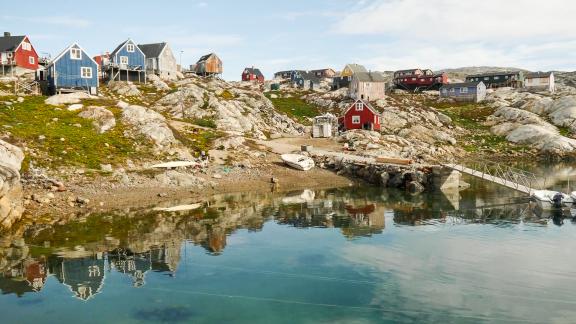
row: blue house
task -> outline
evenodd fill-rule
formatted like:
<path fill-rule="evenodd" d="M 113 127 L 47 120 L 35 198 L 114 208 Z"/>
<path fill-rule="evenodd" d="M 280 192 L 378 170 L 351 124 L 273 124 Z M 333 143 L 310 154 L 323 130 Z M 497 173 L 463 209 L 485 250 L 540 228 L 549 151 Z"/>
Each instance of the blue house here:
<path fill-rule="evenodd" d="M 78 44 L 74 43 L 62 52 L 51 61 L 46 68 L 45 81 L 47 81 L 47 91 L 50 95 L 63 92 L 71 92 L 77 90 L 83 90 L 96 95 L 99 84 L 97 72 L 98 70 L 98 65 L 95 60 L 83 50 Z"/>
<path fill-rule="evenodd" d="M 104 67 L 108 80 L 121 81 L 146 82 L 146 65 L 145 67 L 146 57 L 143 51 L 139 48 L 135 42 L 129 39 L 118 45 L 110 55 L 110 59 L 107 67 Z"/>
<path fill-rule="evenodd" d="M 450 98 L 456 101 L 471 102 L 480 102 L 484 100 L 486 96 L 486 87 L 482 81 L 477 82 L 454 83 L 443 85 L 440 89 L 440 98 Z"/>

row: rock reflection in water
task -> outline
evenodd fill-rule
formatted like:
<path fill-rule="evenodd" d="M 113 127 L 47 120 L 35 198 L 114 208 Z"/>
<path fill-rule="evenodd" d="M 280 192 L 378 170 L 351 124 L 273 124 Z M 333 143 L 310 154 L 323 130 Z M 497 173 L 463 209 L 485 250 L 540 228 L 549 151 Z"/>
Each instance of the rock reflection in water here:
<path fill-rule="evenodd" d="M 397 226 L 413 226 L 443 223 L 464 224 L 470 223 L 513 224 L 524 222 L 539 224 L 548 222 L 533 212 L 528 204 L 513 204 L 493 207 L 485 204 L 482 194 L 459 201 L 460 194 L 445 196 L 441 192 L 414 196 L 399 191 L 383 191 L 377 188 L 355 188 L 297 192 L 285 195 L 274 194 L 262 195 L 248 193 L 236 195 L 218 195 L 190 210 L 166 211 L 171 206 L 161 206 L 161 210 L 132 210 L 102 215 L 86 215 L 62 225 L 31 225 L 21 237 L 4 240 L 4 247 L 0 249 L 0 290 L 5 294 L 24 295 L 42 290 L 48 278 L 52 277 L 69 288 L 73 296 L 86 301 L 102 292 L 108 273 L 124 274 L 135 288 L 146 286 L 147 273 L 154 272 L 166 274 L 168 278 L 176 276 L 183 254 L 183 243 L 188 242 L 203 247 L 208 254 L 217 256 L 225 252 L 228 237 L 238 230 L 261 231 L 265 223 L 269 221 L 298 228 L 337 228 L 348 240 L 382 234 L 386 231 L 387 218 Z M 554 224 L 561 224 L 564 218 L 554 214 Z M 178 204 L 191 204 L 185 201 Z"/>

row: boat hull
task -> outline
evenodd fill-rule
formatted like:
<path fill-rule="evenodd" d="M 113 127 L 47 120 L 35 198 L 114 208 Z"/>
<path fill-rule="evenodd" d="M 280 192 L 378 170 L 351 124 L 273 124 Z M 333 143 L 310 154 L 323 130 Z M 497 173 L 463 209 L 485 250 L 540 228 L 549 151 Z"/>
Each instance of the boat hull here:
<path fill-rule="evenodd" d="M 289 166 L 296 169 L 303 171 L 307 171 L 311 169 L 315 166 L 314 161 L 309 157 L 303 155 L 295 154 L 283 154 L 282 156 L 281 154 L 281 159 Z"/>

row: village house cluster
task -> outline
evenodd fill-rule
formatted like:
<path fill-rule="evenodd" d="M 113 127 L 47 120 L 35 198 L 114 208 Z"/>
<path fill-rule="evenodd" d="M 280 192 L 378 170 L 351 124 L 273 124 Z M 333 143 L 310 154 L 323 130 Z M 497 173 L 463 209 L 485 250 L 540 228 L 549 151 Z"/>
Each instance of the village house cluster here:
<path fill-rule="evenodd" d="M 117 81 L 146 82 L 148 75 L 153 74 L 165 79 L 176 80 L 179 73 L 190 73 L 202 76 L 220 76 L 223 71 L 222 62 L 216 54 L 212 53 L 203 56 L 188 70 L 183 70 L 177 62 L 171 47 L 166 42 L 146 44 L 137 44 L 131 38 L 117 45 L 115 49 L 100 55 L 92 56 L 88 53 L 77 43 L 73 43 L 53 58 L 47 57 L 41 58 L 28 36 L 12 36 L 9 32 L 5 32 L 0 39 L 0 74 L 5 75 L 21 75 L 33 72 L 43 92 L 47 94 L 51 94 L 81 90 L 93 94 L 97 93 L 100 82 Z"/>
<path fill-rule="evenodd" d="M 279 90 L 282 85 L 286 85 L 304 90 L 317 90 L 322 89 L 338 90 L 344 88 L 348 97 L 355 101 L 339 118 L 335 116 L 319 116 L 315 119 L 314 134 L 319 137 L 330 137 L 334 126 L 344 130 L 354 129 L 379 130 L 381 116 L 369 103 L 386 97 L 386 92 L 395 89 L 417 92 L 432 90 L 439 91 L 439 98 L 447 98 L 455 101 L 480 102 L 485 99 L 487 89 L 505 87 L 524 89 L 531 91 L 555 91 L 554 72 L 526 73 L 522 71 L 506 71 L 467 75 L 464 82 L 451 83 L 446 73 L 442 72 L 436 73 L 429 69 L 412 69 L 395 71 L 390 81 L 385 72 L 371 71 L 359 64 L 347 64 L 339 73 L 331 68 L 311 70 L 289 70 L 276 72 L 270 86 L 270 90 Z M 222 60 L 214 53 L 205 55 L 187 69 L 183 69 L 177 62 L 173 52 L 168 43 L 139 44 L 130 39 L 118 44 L 114 50 L 92 57 L 77 43 L 72 44 L 53 58 L 41 58 L 32 44 L 28 36 L 13 36 L 6 31 L 0 39 L 0 72 L 4 75 L 16 75 L 33 72 L 44 93 L 51 94 L 81 90 L 94 94 L 98 93 L 99 82 L 118 81 L 145 82 L 151 74 L 167 79 L 177 80 L 179 74 L 193 74 L 205 77 L 221 76 L 223 69 Z M 242 81 L 264 84 L 265 78 L 261 70 L 253 66 L 243 69 L 241 76 Z"/>

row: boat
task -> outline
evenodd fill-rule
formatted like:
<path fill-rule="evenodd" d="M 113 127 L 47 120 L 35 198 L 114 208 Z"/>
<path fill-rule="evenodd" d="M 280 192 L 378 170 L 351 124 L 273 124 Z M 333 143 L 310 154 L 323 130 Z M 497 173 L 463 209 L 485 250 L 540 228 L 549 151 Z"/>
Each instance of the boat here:
<path fill-rule="evenodd" d="M 194 203 L 196 204 L 180 205 L 169 207 L 157 207 L 152 210 L 156 211 L 177 212 L 180 211 L 187 211 L 197 209 L 203 206 L 201 203 Z"/>
<path fill-rule="evenodd" d="M 538 203 L 539 207 L 543 210 L 559 209 L 567 206 L 571 206 L 575 200 L 576 195 L 572 196 L 573 193 L 569 195 L 560 192 L 549 190 L 535 190 L 532 194 L 532 198 Z"/>
<path fill-rule="evenodd" d="M 196 166 L 199 163 L 188 161 L 173 161 L 169 162 L 152 165 L 151 168 L 164 168 L 168 169 L 180 167 Z"/>
<path fill-rule="evenodd" d="M 315 196 L 315 192 L 311 190 L 307 189 L 306 188 L 303 192 L 295 195 L 285 196 L 287 197 L 282 198 L 282 203 L 285 204 L 299 204 L 308 203 L 314 201 Z"/>
<path fill-rule="evenodd" d="M 309 157 L 303 155 L 297 154 L 282 154 L 281 159 L 288 165 L 294 168 L 299 170 L 306 171 L 312 169 L 315 165 L 313 159 Z"/>

